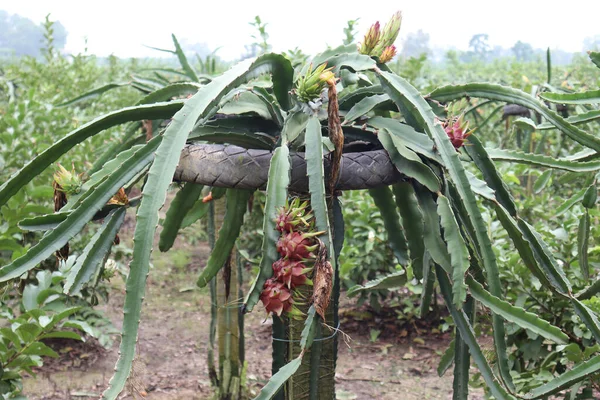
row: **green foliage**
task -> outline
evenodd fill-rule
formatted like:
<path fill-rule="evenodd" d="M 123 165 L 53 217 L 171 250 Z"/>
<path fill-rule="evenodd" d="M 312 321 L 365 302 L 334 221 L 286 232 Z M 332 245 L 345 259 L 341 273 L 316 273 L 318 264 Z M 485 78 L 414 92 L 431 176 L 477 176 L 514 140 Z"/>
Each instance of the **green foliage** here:
<path fill-rule="evenodd" d="M 183 226 L 186 217 L 196 211 L 195 208 L 197 203 L 201 208 L 201 212 L 207 208 L 208 204 L 202 202 L 201 195 L 203 189 L 203 185 L 198 185 L 191 183 L 187 183 L 178 191 L 169 208 L 162 224 L 163 228 L 160 235 L 159 250 L 163 252 L 168 251 L 172 246 L 178 234 L 179 229 Z"/>
<path fill-rule="evenodd" d="M 2 138 L 0 142 L 0 164 L 4 165 L 0 172 L 0 180 L 4 182 L 13 173 L 22 166 L 22 160 L 27 160 L 40 153 L 66 134 L 86 121 L 119 105 L 127 104 L 133 98 L 130 93 L 124 93 L 120 96 L 94 103 L 83 109 L 76 109 L 75 118 L 72 110 L 55 108 L 54 104 L 76 96 L 99 82 L 104 72 L 93 57 L 82 55 L 76 55 L 71 62 L 53 51 L 53 57 L 44 63 L 32 58 L 24 58 L 4 68 L 4 79 L 14 83 L 14 91 L 11 96 L 0 101 L 0 130 Z M 0 210 L 3 220 L 9 224 L 0 230 L 0 259 L 7 261 L 9 257 L 18 258 L 36 237 L 32 234 L 24 234 L 17 226 L 17 222 L 35 214 L 51 212 L 52 197 L 51 178 L 54 169 L 47 169 L 30 182 Z M 98 148 L 102 148 L 116 139 L 117 130 L 109 130 L 102 135 L 86 142 L 77 150 L 60 160 L 65 165 L 74 164 L 77 171 L 85 171 L 86 167 L 98 156 Z M 129 66 L 121 63 L 121 76 L 127 76 Z"/>
<path fill-rule="evenodd" d="M 598 268 L 597 255 L 591 252 L 586 239 L 594 237 L 587 222 L 586 214 L 597 215 L 597 209 L 592 201 L 589 211 L 582 203 L 586 189 L 597 172 L 593 159 L 585 156 L 557 158 L 554 154 L 574 154 L 579 147 L 557 137 L 556 130 L 549 132 L 544 129 L 550 124 L 546 122 L 534 128 L 525 154 L 510 141 L 502 139 L 502 126 L 488 127 L 477 134 L 486 141 L 491 159 L 506 161 L 498 163 L 497 170 L 514 197 L 505 197 L 506 190 L 499 186 L 496 195 L 505 208 L 517 204 L 520 216 L 536 222 L 533 227 L 540 235 L 527 235 L 528 240 L 542 239 L 547 243 L 529 256 L 518 239 L 519 234 L 500 207 L 496 207 L 497 222 L 492 215 L 486 217 L 491 225 L 495 252 L 501 261 L 500 278 L 505 284 L 504 296 L 510 302 L 561 328 L 562 332 L 568 332 L 571 341 L 569 345 L 535 346 L 545 341 L 541 336 L 525 329 L 523 324 L 507 324 L 508 344 L 517 347 L 517 353 L 510 357 L 516 389 L 525 392 L 544 384 L 548 389 L 554 373 L 566 371 L 570 363 L 588 360 L 594 352 L 596 324 L 594 313 L 573 300 L 549 294 L 545 286 L 556 285 L 564 290 L 569 290 L 561 282 L 571 284 L 573 293 L 580 293 L 587 306 L 595 304 L 594 287 L 586 278 L 588 257 L 596 258 L 590 263 Z M 477 142 L 466 148 L 469 154 L 481 168 L 487 182 L 497 181 L 481 156 L 481 145 Z M 548 271 L 535 270 L 536 256 L 548 266 L 562 266 L 563 278 Z M 580 108 L 576 105 L 567 120 L 573 123 L 586 114 L 595 112 L 593 107 Z M 579 348 L 572 354 L 568 351 L 577 347 L 572 341 L 583 343 L 590 351 L 585 354 Z M 590 381 L 586 380 L 572 389 L 589 391 Z M 586 125 L 586 131 L 598 134 L 597 125 Z M 511 238 L 519 251 L 522 258 L 512 253 Z M 520 132 L 516 126 L 506 132 L 512 137 Z M 538 167 L 554 169 L 552 174 L 541 173 Z M 521 223 L 521 230 L 526 234 L 529 229 Z M 472 115 L 472 122 L 478 121 L 477 115 Z M 596 192 L 595 188 L 590 193 L 590 200 Z M 536 389 L 535 394 L 543 393 L 543 389 Z"/>
<path fill-rule="evenodd" d="M 7 324 L 0 329 L 0 358 L 2 362 L 2 375 L 0 379 L 0 395 L 4 398 L 17 398 L 22 390 L 22 374 L 26 372 L 35 376 L 31 368 L 41 366 L 43 356 L 58 358 L 58 354 L 44 343 L 42 339 L 53 338 L 65 338 L 77 340 L 82 340 L 77 333 L 57 329 L 58 325 L 67 317 L 68 313 L 49 314 L 39 309 L 34 309 L 16 316 L 9 307 L 3 306 L 2 317 Z M 75 309 L 68 312 L 76 311 Z"/>
<path fill-rule="evenodd" d="M 387 242 L 387 234 L 381 214 L 375 205 L 373 198 L 365 191 L 354 191 L 344 193 L 342 199 L 344 206 L 344 219 L 345 225 L 344 246 L 340 255 L 340 275 L 343 286 L 348 289 L 382 277 L 401 268 Z M 360 293 L 359 304 L 368 299 L 374 308 L 380 308 L 380 301 L 387 297 L 389 291 L 385 289 L 379 289 L 375 291 Z"/>
<path fill-rule="evenodd" d="M 68 58 L 61 56 L 59 50 L 64 43 L 63 28 L 46 20 L 45 25 L 44 61 L 28 57 L 17 59 L 3 67 L 0 86 L 0 181 L 4 182 L 27 160 L 42 152 L 71 131 L 97 116 L 119 106 L 132 103 L 136 94 L 132 91 L 122 90 L 119 96 L 103 97 L 101 102 L 87 103 L 85 107 L 59 108 L 54 105 L 76 96 L 103 81 L 106 71 L 94 57 L 81 54 Z M 86 258 L 82 253 L 88 239 L 92 238 L 97 228 L 92 224 L 85 228 L 78 237 L 70 240 L 71 256 L 68 263 L 61 263 L 60 268 L 52 267 L 54 260 L 42 263 L 42 267 L 50 269 L 24 276 L 22 306 L 17 302 L 21 294 L 11 292 L 2 299 L 5 333 L 24 323 L 37 327 L 35 335 L 21 336 L 19 331 L 9 339 L 3 339 L 6 349 L 0 349 L 3 364 L 11 358 L 15 359 L 8 367 L 4 365 L 2 390 L 19 391 L 21 374 L 42 363 L 41 355 L 48 353 L 43 342 L 39 342 L 41 336 L 72 339 L 78 339 L 78 334 L 61 328 L 75 329 L 97 338 L 103 346 L 111 346 L 114 329 L 108 319 L 92 307 L 109 295 L 102 281 L 107 274 L 98 268 L 104 266 L 104 252 L 99 258 L 103 261 L 98 264 L 97 252 L 85 249 Z M 0 209 L 2 224 L 0 231 L 0 264 L 4 266 L 20 257 L 41 237 L 41 233 L 24 231 L 17 226 L 21 220 L 36 215 L 51 213 L 53 200 L 52 179 L 54 168 L 42 170 Z M 84 172 L 99 155 L 99 151 L 117 140 L 120 130 L 110 128 L 102 134 L 79 145 L 77 150 L 60 159 L 61 163 L 69 168 L 73 164 L 77 172 Z M 86 277 L 78 282 L 76 297 L 63 294 L 70 271 L 77 263 Z M 114 60 L 112 79 L 126 79 L 131 67 L 127 63 Z M 28 348 L 29 354 L 16 354 L 11 343 L 20 339 L 22 348 Z M 76 313 L 60 314 L 71 307 Z M 48 326 L 48 320 L 54 318 L 56 323 Z M 115 234 L 107 240 L 111 245 Z M 93 282 L 82 287 L 90 278 Z M 90 243 L 99 243 L 94 239 Z"/>
<path fill-rule="evenodd" d="M 227 206 L 219 234 L 205 268 L 197 280 L 197 284 L 200 288 L 206 286 L 208 282 L 214 278 L 218 272 L 226 262 L 234 246 L 235 242 L 239 235 L 240 229 L 243 223 L 243 217 L 246 212 L 248 200 L 252 194 L 252 191 L 243 190 L 227 189 Z"/>
<path fill-rule="evenodd" d="M 8 289 L 3 296 L 0 314 L 3 320 L 0 330 L 0 356 L 3 372 L 0 378 L 0 395 L 4 398 L 18 398 L 22 388 L 21 380 L 24 373 L 36 376 L 32 368 L 42 366 L 44 357 L 56 357 L 60 356 L 49 346 L 51 339 L 84 340 L 83 335 L 97 338 L 102 345 L 109 346 L 112 342 L 110 335 L 115 332 L 111 323 L 99 312 L 92 309 L 90 303 L 97 300 L 98 295 L 107 296 L 107 291 L 101 287 L 91 291 L 87 290 L 74 297 L 65 296 L 62 291 L 67 272 L 73 263 L 63 264 L 56 272 L 40 271 L 36 274 L 36 283 L 32 282 L 25 285 L 21 294 Z"/>

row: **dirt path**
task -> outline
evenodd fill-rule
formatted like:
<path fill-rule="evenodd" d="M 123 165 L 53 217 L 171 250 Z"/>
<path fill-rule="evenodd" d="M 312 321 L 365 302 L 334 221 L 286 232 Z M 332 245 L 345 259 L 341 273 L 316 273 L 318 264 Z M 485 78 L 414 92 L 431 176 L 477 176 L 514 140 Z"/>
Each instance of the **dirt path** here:
<path fill-rule="evenodd" d="M 192 244 L 179 244 L 167 254 L 155 252 L 153 256 L 153 269 L 150 274 L 140 329 L 138 352 L 140 356 L 135 364 L 130 394 L 122 395 L 122 399 L 145 398 L 151 400 L 210 399 L 212 391 L 207 373 L 206 360 L 210 314 L 210 299 L 207 290 L 190 289 L 199 269 L 203 267 L 209 251 L 206 243 Z M 442 378 L 438 378 L 436 370 L 440 352 L 447 346 L 448 336 L 429 336 L 424 338 L 424 344 L 415 343 L 414 337 L 397 338 L 384 335 L 374 343 L 370 341 L 368 332 L 348 332 L 352 339 L 348 346 L 340 345 L 338 365 L 336 376 L 338 399 L 399 399 L 406 400 L 451 399 L 452 382 L 451 371 Z M 84 362 L 91 356 L 83 350 L 81 366 L 71 362 L 67 366 L 54 363 L 50 372 L 43 369 L 35 380 L 30 378 L 25 380 L 25 393 L 31 400 L 98 398 L 110 380 L 118 352 L 118 342 L 110 349 L 94 355 L 94 362 Z M 254 397 L 270 376 L 271 358 L 270 336 L 271 330 L 270 321 L 264 321 L 264 314 L 257 308 L 256 312 L 249 314 L 246 320 L 246 358 L 248 362 L 247 382 L 248 394 Z M 101 307 L 117 328 L 121 326 L 124 285 L 120 279 L 113 278 L 110 302 Z M 343 299 L 342 303 L 350 310 L 353 302 Z M 342 317 L 341 330 L 347 330 Z M 482 399 L 482 395 L 473 395 L 472 399 Z"/>

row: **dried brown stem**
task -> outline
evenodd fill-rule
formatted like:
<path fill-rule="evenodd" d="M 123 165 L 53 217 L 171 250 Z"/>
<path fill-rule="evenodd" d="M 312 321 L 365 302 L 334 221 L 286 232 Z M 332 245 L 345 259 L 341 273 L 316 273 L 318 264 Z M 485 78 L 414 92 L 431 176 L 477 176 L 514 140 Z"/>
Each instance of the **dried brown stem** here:
<path fill-rule="evenodd" d="M 328 87 L 328 96 L 329 100 L 328 107 L 328 123 L 329 137 L 334 146 L 331 162 L 331 173 L 329 181 L 329 192 L 333 194 L 336 185 L 339 178 L 344 138 L 339 115 L 339 110 L 338 101 L 335 78 L 332 78 L 327 81 Z"/>

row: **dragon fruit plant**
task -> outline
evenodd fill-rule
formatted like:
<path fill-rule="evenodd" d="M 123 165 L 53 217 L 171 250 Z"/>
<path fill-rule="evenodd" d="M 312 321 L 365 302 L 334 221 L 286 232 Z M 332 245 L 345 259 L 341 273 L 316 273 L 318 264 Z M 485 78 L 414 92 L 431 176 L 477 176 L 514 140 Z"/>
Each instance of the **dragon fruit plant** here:
<path fill-rule="evenodd" d="M 185 82 L 163 79 L 164 86 L 157 89 L 133 80 L 132 85 L 144 93 L 138 104 L 102 116 L 83 125 L 53 144 L 0 185 L 0 207 L 14 207 L 11 198 L 54 162 L 84 140 L 117 125 L 131 123 L 87 174 L 89 178 L 58 213 L 30 219 L 19 226 L 47 231 L 36 245 L 0 268 L 0 283 L 19 279 L 58 251 L 100 213 L 104 221 L 69 277 L 79 287 L 93 284 L 91 278 L 101 271 L 128 206 L 137 208 L 133 254 L 127 278 L 120 351 L 113 378 L 101 398 L 115 400 L 125 388 L 136 353 L 141 310 L 160 210 L 173 180 L 186 182 L 177 193 L 163 222 L 159 249 L 167 251 L 183 225 L 202 216 L 203 185 L 225 192 L 226 208 L 212 252 L 196 283 L 200 287 L 209 286 L 228 263 L 253 191 L 266 190 L 259 271 L 243 302 L 242 312 L 251 312 L 260 301 L 273 316 L 273 375 L 257 399 L 335 399 L 339 282 L 337 263 L 344 237 L 342 190 L 369 189 L 387 229 L 389 245 L 403 269 L 349 290 L 348 294 L 403 286 L 408 265 L 422 286 L 422 313 L 427 312 L 437 286 L 456 326 L 454 344 L 444 357 L 441 373 L 454 365 L 454 400 L 467 399 L 470 367 L 473 361 L 491 394 L 497 399 L 544 399 L 571 387 L 591 386 L 591 378 L 600 372 L 600 355 L 592 354 L 554 369 L 545 383 L 525 392 L 516 384 L 529 376 L 509 361 L 505 322 L 543 338 L 545 346 L 552 346 L 559 360 L 566 359 L 583 345 L 563 326 L 557 326 L 507 301 L 485 215 L 495 215 L 523 263 L 549 294 L 567 301 L 590 333 L 589 350 L 600 341 L 600 323 L 592 311 L 581 301 L 599 292 L 597 281 L 582 293 L 576 293 L 543 237 L 525 221 L 494 162 L 514 162 L 587 174 L 597 174 L 600 137 L 575 126 L 599 114 L 596 108 L 566 120 L 537 98 L 516 89 L 485 83 L 441 87 L 424 96 L 386 65 L 393 56 L 402 18 L 398 12 L 382 29 L 379 22 L 372 26 L 359 46 L 347 45 L 329 49 L 296 68 L 284 55 L 268 53 L 240 63 L 216 78 L 196 73 L 174 39 Z M 573 140 L 583 150 L 567 159 L 512 150 L 486 148 L 467 125 L 464 109 L 454 110 L 452 103 L 464 98 L 470 102 L 477 98 L 526 106 L 567 139 Z M 492 369 L 475 336 L 473 326 L 478 314 L 490 312 L 495 365 Z M 583 276 L 591 276 L 587 260 L 591 217 L 586 211 L 579 227 L 578 254 Z M 543 100 L 569 104 L 597 103 L 597 90 L 580 93 L 544 93 Z M 137 183 L 143 184 L 141 201 L 107 203 L 122 187 L 126 196 Z M 580 199 L 586 210 L 596 206 L 596 180 L 593 176 Z M 223 366 L 223 382 L 237 382 L 231 393 L 240 397 L 241 373 L 232 380 L 230 364 Z M 140 129 L 144 120 L 153 121 L 152 136 Z M 254 169 L 268 155 L 268 172 Z M 287 317 L 299 305 L 305 307 L 297 319 Z M 292 199 L 298 192 L 308 199 L 307 205 Z M 590 59 L 600 66 L 600 55 L 591 52 Z M 111 87 L 107 86 L 79 98 L 85 99 Z M 215 168 L 214 157 L 225 160 Z M 299 174 L 295 163 L 303 158 Z"/>

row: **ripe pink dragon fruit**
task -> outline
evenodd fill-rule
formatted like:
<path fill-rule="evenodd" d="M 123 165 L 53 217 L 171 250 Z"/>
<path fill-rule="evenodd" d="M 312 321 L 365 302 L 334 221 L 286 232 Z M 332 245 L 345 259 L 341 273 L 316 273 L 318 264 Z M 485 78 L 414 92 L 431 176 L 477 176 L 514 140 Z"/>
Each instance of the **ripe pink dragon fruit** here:
<path fill-rule="evenodd" d="M 312 238 L 322 233 L 323 232 L 310 233 L 290 232 L 283 235 L 278 241 L 276 245 L 277 250 L 282 257 L 292 260 L 302 260 L 312 258 L 316 257 L 312 252 L 318 249 L 318 244 L 315 244 Z"/>
<path fill-rule="evenodd" d="M 305 274 L 306 266 L 302 262 L 288 259 L 278 259 L 273 265 L 274 276 L 279 282 L 283 282 L 288 288 L 292 289 L 305 284 L 307 280 L 307 276 Z"/>
<path fill-rule="evenodd" d="M 282 282 L 280 282 L 273 278 L 266 281 L 263 287 L 263 290 L 260 296 L 260 299 L 265 307 L 267 313 L 273 313 L 280 317 L 283 312 L 287 312 L 291 310 L 293 302 L 290 289 Z"/>

